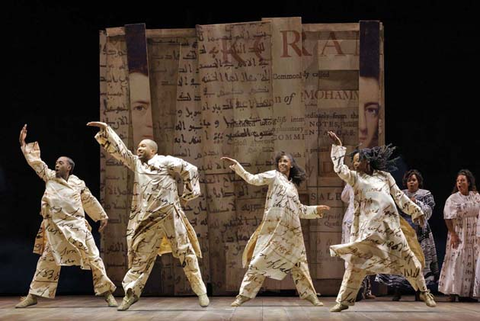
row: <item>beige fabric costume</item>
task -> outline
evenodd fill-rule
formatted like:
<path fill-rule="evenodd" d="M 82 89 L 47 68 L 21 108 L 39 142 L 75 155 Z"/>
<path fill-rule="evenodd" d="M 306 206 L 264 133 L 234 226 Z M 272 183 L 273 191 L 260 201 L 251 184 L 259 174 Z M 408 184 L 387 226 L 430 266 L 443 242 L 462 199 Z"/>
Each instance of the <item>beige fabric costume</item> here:
<path fill-rule="evenodd" d="M 236 173 L 248 183 L 254 185 L 269 185 L 268 189 L 264 215 L 261 223 L 248 242 L 243 254 L 243 267 L 249 266 L 238 294 L 251 298 L 255 297 L 261 287 L 265 277 L 281 280 L 285 277 L 287 273 L 291 272 L 298 291 L 301 298 L 316 294 L 309 272 L 303 236 L 301 227 L 300 218 L 309 219 L 322 218 L 323 214 L 317 212 L 317 206 L 306 206 L 300 203 L 297 187 L 283 174 L 275 170 L 253 175 L 249 173 L 238 163 L 232 166 Z"/>
<path fill-rule="evenodd" d="M 41 255 L 37 265 L 37 269 L 30 287 L 29 294 L 49 298 L 54 298 L 58 283 L 59 275 L 61 266 L 69 266 L 78 265 L 83 269 L 91 269 L 93 274 L 93 282 L 96 295 L 101 295 L 108 291 L 113 292 L 116 288 L 108 277 L 102 260 L 99 255 L 98 249 L 90 232 L 91 228 L 85 218 L 85 211 L 95 221 L 107 219 L 107 215 L 97 200 L 90 192 L 83 181 L 74 175 L 70 175 L 67 182 L 62 178 L 57 178 L 54 171 L 49 169 L 40 157 L 40 149 L 38 143 L 34 142 L 26 145 L 22 151 L 28 163 L 46 183 L 46 189 L 41 201 L 41 213 L 43 220 L 35 241 L 34 253 Z"/>
<path fill-rule="evenodd" d="M 185 202 L 200 196 L 200 188 L 197 168 L 191 164 L 176 157 L 156 155 L 146 163 L 142 163 L 138 157 L 128 150 L 121 139 L 111 128 L 107 127 L 96 135 L 96 139 L 105 150 L 135 173 L 131 212 L 126 232 L 128 249 L 129 269 L 123 280 L 123 286 L 126 293 L 130 289 L 136 297 L 140 296 L 153 266 L 157 255 L 171 252 L 175 258 L 179 258 L 184 267 L 184 271 L 191 284 L 193 291 L 198 295 L 206 294 L 206 290 L 198 264 L 197 256 L 201 258 L 201 252 L 196 233 L 182 210 L 178 194 L 175 173 L 179 173 L 184 183 L 184 191 L 181 197 Z"/>
<path fill-rule="evenodd" d="M 336 301 L 344 305 L 353 305 L 362 280 L 366 275 L 379 273 L 392 274 L 399 274 L 405 276 L 415 290 L 426 291 L 425 281 L 422 274 L 424 262 L 423 254 L 415 232 L 410 226 L 399 214 L 396 208 L 395 202 L 403 212 L 409 214 L 414 219 L 424 215 L 420 208 L 407 197 L 398 187 L 390 174 L 382 171 L 375 171 L 372 175 L 364 174 L 351 170 L 343 162 L 346 150 L 343 146 L 332 145 L 331 157 L 334 165 L 334 169 L 341 179 L 353 187 L 354 193 L 354 211 L 350 239 L 348 243 L 331 246 L 331 255 L 341 257 L 348 263 L 339 293 Z"/>

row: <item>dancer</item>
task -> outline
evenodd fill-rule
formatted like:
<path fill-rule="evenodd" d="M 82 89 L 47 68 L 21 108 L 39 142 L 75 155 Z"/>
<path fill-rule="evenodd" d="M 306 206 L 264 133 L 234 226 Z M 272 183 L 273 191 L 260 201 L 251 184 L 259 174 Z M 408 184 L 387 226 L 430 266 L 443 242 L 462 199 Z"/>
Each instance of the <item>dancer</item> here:
<path fill-rule="evenodd" d="M 463 169 L 458 172 L 455 186 L 452 194 L 447 200 L 444 209 L 444 217 L 448 230 L 448 234 L 445 257 L 440 275 L 439 286 L 439 291 L 449 296 L 448 301 L 454 302 L 458 295 L 458 300 L 464 302 L 477 302 L 478 300 L 474 298 L 480 296 L 480 292 L 478 282 L 475 282 L 476 274 L 476 267 L 480 252 L 479 248 L 480 244 L 476 236 L 476 232 L 480 210 L 480 195 L 477 191 L 473 174 L 467 169 Z"/>
<path fill-rule="evenodd" d="M 27 162 L 46 183 L 45 191 L 41 201 L 41 214 L 43 218 L 35 243 L 34 253 L 41 255 L 28 294 L 15 308 L 23 308 L 37 304 L 37 298 L 41 297 L 54 299 L 56 293 L 61 266 L 79 266 L 83 269 L 92 269 L 95 294 L 104 296 L 109 306 L 114 307 L 118 305 L 112 294 L 116 288 L 108 276 L 91 232 L 91 228 L 85 218 L 85 212 L 95 221 L 101 221 L 99 232 L 107 226 L 108 218 L 104 210 L 82 180 L 72 174 L 75 163 L 68 157 L 62 156 L 56 161 L 55 170 L 51 170 L 40 158 L 40 149 L 37 142 L 26 144 L 27 128 L 26 123 L 20 132 L 19 140 L 22 152 Z"/>
<path fill-rule="evenodd" d="M 406 172 L 403 178 L 403 184 L 407 189 L 402 190 L 406 195 L 421 208 L 425 216 L 426 221 L 424 227 L 414 223 L 409 215 L 402 212 L 400 214 L 410 225 L 416 232 L 417 238 L 422 248 L 425 258 L 425 265 L 423 273 L 427 286 L 434 286 L 439 277 L 439 269 L 435 243 L 432 232 L 427 220 L 431 218 L 435 204 L 434 198 L 430 191 L 423 189 L 423 177 L 418 170 L 413 169 Z M 394 292 L 393 301 L 399 301 L 403 293 L 412 289 L 409 283 L 404 277 L 397 275 L 378 274 L 376 280 L 379 282 L 394 288 Z M 415 300 L 419 302 L 419 293 L 416 291 Z"/>
<path fill-rule="evenodd" d="M 389 159 L 393 151 L 389 146 L 375 147 L 371 149 L 367 148 L 354 153 L 353 160 L 355 171 L 351 171 L 343 162 L 346 151 L 337 135 L 331 131 L 327 133 L 333 141 L 331 156 L 335 171 L 341 179 L 353 187 L 355 193 L 354 212 L 354 217 L 351 231 L 352 235 L 349 243 L 331 246 L 331 255 L 341 257 L 348 263 L 336 301 L 338 303 L 329 311 L 338 312 L 347 309 L 350 305 L 354 305 L 356 296 L 362 281 L 366 275 L 381 273 L 400 274 L 405 276 L 415 290 L 421 290 L 420 298 L 430 307 L 436 306 L 433 296 L 427 288 L 422 272 L 424 257 L 414 231 L 398 213 L 395 204 L 404 212 L 411 215 L 413 220 L 419 222 L 423 227 L 424 221 L 424 215 L 420 208 L 407 197 L 397 186 L 393 178 L 388 171 L 392 169 L 394 160 Z"/>
<path fill-rule="evenodd" d="M 101 128 L 95 137 L 103 148 L 135 173 L 132 205 L 127 230 L 127 241 L 129 269 L 122 282 L 125 292 L 125 296 L 118 310 L 125 311 L 138 300 L 150 274 L 154 264 L 156 256 L 171 252 L 173 256 L 179 259 L 192 288 L 199 298 L 199 304 L 203 307 L 208 306 L 209 302 L 205 285 L 202 279 L 197 257 L 201 257 L 201 252 L 198 240 L 195 232 L 182 209 L 181 202 L 186 202 L 200 196 L 200 186 L 197 168 L 191 164 L 179 158 L 157 154 L 157 144 L 149 139 L 145 139 L 140 142 L 137 149 L 137 156 L 128 150 L 119 136 L 106 124 L 102 122 L 90 122 L 86 125 Z M 179 173 L 184 183 L 184 194 L 179 198 L 174 173 Z"/>
<path fill-rule="evenodd" d="M 264 215 L 261 223 L 248 242 L 243 255 L 243 267 L 248 267 L 240 288 L 239 294 L 231 305 L 237 307 L 256 296 L 266 277 L 281 280 L 290 272 L 301 298 L 307 300 L 317 307 L 323 305 L 318 299 L 309 272 L 303 236 L 301 228 L 300 218 L 308 219 L 323 218 L 323 212 L 330 209 L 327 205 L 311 206 L 306 206 L 300 203 L 297 187 L 305 180 L 305 171 L 296 164 L 295 160 L 291 155 L 281 151 L 275 158 L 276 169 L 255 175 L 248 172 L 234 159 L 227 157 L 221 159 L 231 162 L 230 168 L 234 171 L 248 183 L 256 186 L 269 185 L 268 189 Z"/>
<path fill-rule="evenodd" d="M 345 212 L 342 223 L 342 244 L 348 243 L 350 240 L 351 234 L 350 232 L 353 221 L 354 205 L 354 192 L 352 187 L 348 184 L 346 184 L 341 194 L 341 198 L 344 203 L 348 204 L 347 209 Z M 371 283 L 370 276 L 366 276 L 362 282 L 361 289 L 358 294 L 356 300 L 357 301 L 364 299 L 375 299 L 376 297 L 371 291 Z M 347 267 L 347 263 L 345 263 L 345 267 Z"/>

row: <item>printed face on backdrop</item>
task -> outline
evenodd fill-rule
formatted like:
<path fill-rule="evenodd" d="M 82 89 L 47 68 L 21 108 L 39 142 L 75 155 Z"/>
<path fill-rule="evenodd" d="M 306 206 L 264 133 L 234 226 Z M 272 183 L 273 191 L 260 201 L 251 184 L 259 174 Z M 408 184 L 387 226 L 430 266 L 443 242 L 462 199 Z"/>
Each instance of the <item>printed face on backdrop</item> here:
<path fill-rule="evenodd" d="M 151 111 L 151 101 L 149 83 L 149 78 L 145 74 L 138 72 L 129 73 L 130 97 L 132 114 L 132 118 L 134 122 L 134 128 L 135 136 L 140 139 L 147 138 L 152 138 Z"/>
<path fill-rule="evenodd" d="M 380 89 L 378 80 L 374 78 L 360 77 L 360 90 L 362 90 L 359 101 L 359 143 L 361 144 L 361 148 L 370 148 L 378 145 L 378 131 L 380 107 L 379 102 Z"/>

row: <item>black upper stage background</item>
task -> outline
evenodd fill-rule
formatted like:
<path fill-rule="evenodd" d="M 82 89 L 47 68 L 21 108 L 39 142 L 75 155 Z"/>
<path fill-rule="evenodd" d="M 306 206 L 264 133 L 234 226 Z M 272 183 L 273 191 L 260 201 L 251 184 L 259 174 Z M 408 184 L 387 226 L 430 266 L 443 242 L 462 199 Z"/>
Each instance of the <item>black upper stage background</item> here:
<path fill-rule="evenodd" d="M 363 20 L 380 20 L 384 23 L 385 40 L 386 141 L 397 146 L 406 168 L 417 168 L 423 173 L 426 188 L 432 191 L 437 204 L 430 222 L 436 240 L 440 263 L 445 253 L 446 228 L 443 219 L 443 206 L 452 189 L 459 169 L 470 168 L 480 181 L 479 140 L 479 83 L 476 79 L 480 57 L 476 49 L 479 39 L 476 12 L 472 2 L 455 1 L 446 7 L 420 1 L 413 2 L 369 1 L 299 1 L 281 2 L 271 5 L 257 1 L 230 1 L 221 5 L 199 1 L 193 5 L 175 0 L 162 9 L 162 1 L 141 3 L 132 1 L 133 8 L 128 8 L 124 2 L 108 2 L 97 5 L 76 4 L 69 6 L 65 4 L 46 5 L 36 1 L 15 1 L 3 7 L 2 50 L 4 75 L 1 135 L 0 174 L 0 294 L 26 294 L 39 256 L 32 253 L 33 242 L 41 220 L 38 210 L 45 185 L 25 162 L 18 145 L 18 135 L 23 124 L 28 123 L 28 141 L 38 140 L 42 149 L 42 157 L 51 167 L 60 155 L 70 155 L 76 162 L 76 174 L 83 179 L 98 198 L 99 192 L 99 147 L 93 138 L 95 130 L 84 125 L 89 121 L 99 119 L 99 93 L 98 30 L 143 21 L 149 29 L 166 28 L 192 28 L 197 24 L 257 21 L 264 17 L 302 17 L 303 23 L 342 23 Z M 74 268 L 63 268 L 58 293 L 93 293 L 90 272 Z M 93 224 L 95 232 L 99 225 Z"/>

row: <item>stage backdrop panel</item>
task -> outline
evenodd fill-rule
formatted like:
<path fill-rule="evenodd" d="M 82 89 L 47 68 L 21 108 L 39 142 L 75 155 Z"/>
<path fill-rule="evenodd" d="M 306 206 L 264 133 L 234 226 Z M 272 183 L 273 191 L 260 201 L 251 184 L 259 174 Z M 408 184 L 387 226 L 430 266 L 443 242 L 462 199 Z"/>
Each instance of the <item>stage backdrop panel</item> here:
<path fill-rule="evenodd" d="M 299 189 L 301 200 L 306 205 L 325 204 L 333 207 L 321 220 L 304 220 L 302 224 L 311 274 L 318 292 L 325 294 L 336 294 L 343 274 L 344 262 L 330 256 L 328 247 L 341 241 L 341 223 L 346 206 L 339 198 L 344 185 L 333 171 L 329 155 L 331 144 L 326 134 L 328 130 L 336 131 L 350 151 L 359 144 L 370 147 L 384 142 L 383 27 L 378 20 L 344 24 L 303 24 L 300 17 L 286 18 L 266 18 L 259 21 L 229 24 L 197 25 L 195 29 L 176 29 L 148 30 L 143 23 L 100 31 L 100 104 L 101 120 L 107 122 L 133 151 L 144 137 L 153 137 L 159 145 L 159 153 L 180 157 L 197 166 L 200 172 L 202 196 L 186 205 L 185 212 L 196 231 L 202 248 L 203 258 L 199 260 L 204 280 L 214 295 L 236 294 L 246 269 L 241 266 L 241 257 L 247 241 L 261 222 L 267 188 L 248 185 L 231 171 L 220 158 L 226 156 L 235 158 L 252 174 L 274 169 L 274 153 L 283 150 L 291 153 L 307 172 L 308 179 Z M 127 269 L 125 233 L 132 189 L 132 173 L 101 150 L 101 200 L 110 218 L 110 224 L 102 236 L 101 249 L 109 276 L 119 287 Z M 184 295 L 192 293 L 179 262 L 170 255 L 164 255 L 157 260 L 144 293 L 155 295 Z M 296 288 L 288 275 L 283 281 L 266 280 L 263 290 L 292 290 Z"/>

